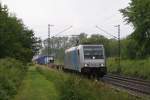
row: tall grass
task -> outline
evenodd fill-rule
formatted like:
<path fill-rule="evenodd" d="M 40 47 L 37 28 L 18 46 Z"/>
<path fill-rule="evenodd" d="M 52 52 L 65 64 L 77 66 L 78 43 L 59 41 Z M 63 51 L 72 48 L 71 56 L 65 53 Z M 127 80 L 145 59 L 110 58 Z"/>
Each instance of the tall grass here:
<path fill-rule="evenodd" d="M 54 82 L 56 88 L 59 92 L 60 96 L 60 100 L 137 100 L 139 99 L 135 97 L 123 92 L 117 91 L 111 88 L 105 84 L 103 83 L 92 80 L 89 80 L 82 77 L 80 77 L 77 75 L 62 73 L 64 72 L 53 70 L 49 70 L 44 68 L 38 67 L 37 70 L 43 75 L 51 82 Z"/>
<path fill-rule="evenodd" d="M 21 81 L 23 78 L 26 71 L 26 69 L 24 65 L 20 62 L 14 59 L 8 58 L 4 59 L 0 59 L 0 100 L 9 100 L 11 97 L 17 93 L 17 87 L 20 85 Z"/>
<path fill-rule="evenodd" d="M 121 64 L 120 69 L 121 67 L 121 72 L 120 72 L 121 74 L 131 76 L 145 79 L 150 80 L 150 58 L 142 60 L 121 60 Z M 108 72 L 114 73 L 118 73 L 118 61 L 114 58 L 110 58 L 107 60 Z"/>

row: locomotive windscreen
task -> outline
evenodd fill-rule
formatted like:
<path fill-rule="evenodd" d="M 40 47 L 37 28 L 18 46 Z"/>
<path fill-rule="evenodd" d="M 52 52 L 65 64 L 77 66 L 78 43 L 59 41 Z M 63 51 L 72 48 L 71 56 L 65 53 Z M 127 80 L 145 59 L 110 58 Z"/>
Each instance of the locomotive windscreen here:
<path fill-rule="evenodd" d="M 84 55 L 84 59 L 104 59 L 104 54 L 103 51 L 104 53 L 103 48 L 102 46 L 83 46 Z"/>

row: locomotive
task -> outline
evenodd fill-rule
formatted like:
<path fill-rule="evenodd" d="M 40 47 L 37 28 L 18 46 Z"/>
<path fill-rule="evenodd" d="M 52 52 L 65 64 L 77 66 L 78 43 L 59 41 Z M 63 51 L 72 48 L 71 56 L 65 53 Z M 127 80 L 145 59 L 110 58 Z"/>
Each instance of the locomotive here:
<path fill-rule="evenodd" d="M 103 77 L 107 72 L 106 63 L 105 50 L 103 45 L 77 45 L 79 46 L 68 48 L 70 49 L 65 50 L 65 55 L 64 68 L 65 70 L 69 70 L 73 71 L 92 76 L 99 77 Z"/>

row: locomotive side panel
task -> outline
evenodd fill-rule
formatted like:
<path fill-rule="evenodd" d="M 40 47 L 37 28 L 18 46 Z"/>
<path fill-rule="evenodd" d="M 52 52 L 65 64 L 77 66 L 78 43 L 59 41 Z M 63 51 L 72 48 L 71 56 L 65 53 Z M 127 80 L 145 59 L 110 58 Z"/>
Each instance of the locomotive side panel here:
<path fill-rule="evenodd" d="M 76 71 L 80 71 L 80 63 L 79 65 L 80 61 L 80 58 L 77 48 L 72 48 L 74 49 L 71 49 L 65 52 L 65 64 L 64 68 L 67 69 Z"/>

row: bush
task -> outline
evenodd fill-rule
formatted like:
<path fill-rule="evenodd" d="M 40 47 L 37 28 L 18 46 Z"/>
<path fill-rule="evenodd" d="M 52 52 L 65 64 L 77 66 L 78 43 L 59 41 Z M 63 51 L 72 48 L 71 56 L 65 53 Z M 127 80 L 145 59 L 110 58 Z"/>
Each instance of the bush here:
<path fill-rule="evenodd" d="M 24 76 L 27 69 L 20 61 L 10 58 L 6 58 L 4 59 L 0 59 L 0 100 L 8 100 L 14 95 L 17 93 L 17 88 L 20 84 Z"/>
<path fill-rule="evenodd" d="M 142 60 L 128 60 L 130 59 L 125 60 L 121 60 L 121 64 L 120 68 L 121 66 L 121 72 L 119 73 L 126 75 L 140 78 L 148 80 L 150 80 L 150 66 L 149 68 L 150 64 L 150 58 Z M 110 58 L 107 60 L 108 72 L 115 73 L 119 72 L 117 71 L 118 69 L 118 61 L 114 58 Z"/>

